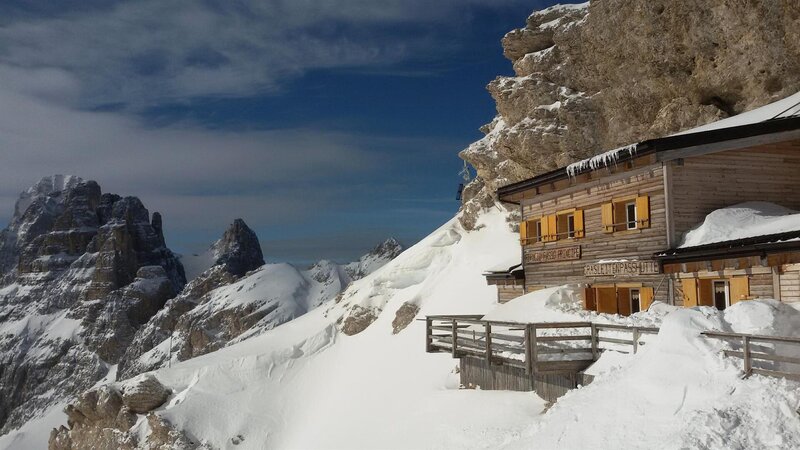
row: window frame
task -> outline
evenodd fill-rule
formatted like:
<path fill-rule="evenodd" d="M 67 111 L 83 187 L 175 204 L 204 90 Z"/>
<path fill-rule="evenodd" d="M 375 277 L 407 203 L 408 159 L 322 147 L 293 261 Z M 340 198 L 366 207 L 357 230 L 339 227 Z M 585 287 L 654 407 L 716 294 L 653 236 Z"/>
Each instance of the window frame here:
<path fill-rule="evenodd" d="M 638 208 L 635 200 L 633 201 L 627 201 L 623 203 L 625 210 L 625 230 L 634 230 L 639 228 L 638 223 Z M 631 217 L 631 209 L 632 207 L 633 217 Z"/>

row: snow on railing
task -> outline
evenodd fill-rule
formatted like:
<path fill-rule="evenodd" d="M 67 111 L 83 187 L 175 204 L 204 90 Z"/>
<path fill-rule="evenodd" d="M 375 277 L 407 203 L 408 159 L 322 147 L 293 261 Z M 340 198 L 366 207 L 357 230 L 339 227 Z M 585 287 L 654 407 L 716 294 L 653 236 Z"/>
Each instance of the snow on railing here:
<path fill-rule="evenodd" d="M 638 144 L 634 143 L 626 146 L 620 147 L 586 159 L 570 164 L 566 169 L 567 173 L 570 177 L 574 177 L 579 173 L 589 169 L 593 170 L 602 167 L 607 167 L 613 164 L 615 165 L 620 158 L 627 152 L 627 156 L 633 157 L 637 153 Z"/>

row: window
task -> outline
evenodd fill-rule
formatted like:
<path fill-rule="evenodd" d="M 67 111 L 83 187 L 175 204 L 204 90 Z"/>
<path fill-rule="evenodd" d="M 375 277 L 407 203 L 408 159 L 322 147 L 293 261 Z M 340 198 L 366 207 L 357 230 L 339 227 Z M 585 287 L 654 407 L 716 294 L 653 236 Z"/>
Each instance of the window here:
<path fill-rule="evenodd" d="M 641 311 L 640 293 L 640 289 L 630 289 L 630 294 L 631 314 L 636 313 Z"/>
<path fill-rule="evenodd" d="M 728 285 L 727 281 L 721 280 L 714 280 L 713 283 L 713 297 L 714 305 L 717 309 L 721 311 L 726 309 L 730 304 Z"/>
<path fill-rule="evenodd" d="M 575 217 L 574 213 L 569 213 L 565 214 L 557 215 L 557 232 L 558 238 L 568 238 L 570 239 L 575 238 Z"/>
<path fill-rule="evenodd" d="M 521 245 L 526 245 L 542 241 L 542 221 L 537 219 L 538 220 L 528 220 L 520 223 L 520 239 Z"/>
<path fill-rule="evenodd" d="M 612 233 L 620 231 L 650 228 L 650 209 L 649 196 L 639 196 L 641 197 L 632 198 L 610 202 L 602 205 L 601 210 L 601 221 L 604 233 Z"/>
<path fill-rule="evenodd" d="M 626 229 L 636 229 L 637 225 L 636 202 L 631 202 L 626 204 L 625 205 L 625 223 Z"/>

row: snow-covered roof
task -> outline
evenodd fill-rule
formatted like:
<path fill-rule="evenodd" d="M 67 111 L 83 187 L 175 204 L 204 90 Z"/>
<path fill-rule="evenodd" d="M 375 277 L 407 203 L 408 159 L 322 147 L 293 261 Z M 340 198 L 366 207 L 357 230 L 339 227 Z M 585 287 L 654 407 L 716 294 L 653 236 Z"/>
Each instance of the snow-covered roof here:
<path fill-rule="evenodd" d="M 782 119 L 800 117 L 800 91 L 783 99 L 741 114 L 677 133 L 669 136 L 677 136 L 748 125 L 775 119 Z M 578 173 L 589 169 L 593 170 L 602 167 L 607 167 L 616 163 L 621 157 L 634 155 L 639 144 L 635 143 L 608 151 L 598 155 L 578 161 L 566 167 L 567 174 L 571 177 Z"/>
<path fill-rule="evenodd" d="M 594 169 L 611 165 L 616 163 L 622 156 L 634 156 L 638 147 L 638 144 L 633 144 L 621 147 L 620 147 L 586 159 L 577 162 L 569 165 L 566 169 L 567 172 L 570 177 L 574 176 L 578 173 L 588 169 Z"/>
<path fill-rule="evenodd" d="M 752 124 L 766 121 L 774 119 L 783 119 L 787 118 L 800 117 L 800 92 L 796 93 L 783 99 L 753 110 L 749 111 L 724 119 L 677 133 L 673 135 L 682 135 L 733 127 Z"/>
<path fill-rule="evenodd" d="M 747 202 L 716 210 L 707 215 L 703 222 L 687 232 L 678 248 L 688 248 L 711 244 L 790 232 L 800 231 L 800 212 L 767 202 Z"/>

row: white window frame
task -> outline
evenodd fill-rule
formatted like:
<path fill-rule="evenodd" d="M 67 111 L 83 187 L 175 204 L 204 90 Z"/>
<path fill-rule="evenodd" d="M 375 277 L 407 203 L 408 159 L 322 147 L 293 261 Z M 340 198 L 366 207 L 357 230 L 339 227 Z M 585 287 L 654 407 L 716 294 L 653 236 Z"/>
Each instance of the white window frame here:
<path fill-rule="evenodd" d="M 624 204 L 626 221 L 625 225 L 627 230 L 632 230 L 638 228 L 638 223 L 637 219 L 638 213 L 637 208 L 635 200 L 634 202 L 627 202 Z M 633 216 L 631 219 L 630 215 L 630 209 L 631 205 L 633 208 Z"/>
<path fill-rule="evenodd" d="M 714 303 L 714 307 L 716 307 L 716 300 L 715 296 L 716 292 L 716 285 L 719 283 L 724 284 L 725 300 L 726 309 L 731 306 L 730 285 L 728 280 L 721 279 L 719 280 L 712 280 L 712 299 Z"/>
<path fill-rule="evenodd" d="M 570 239 L 574 239 L 576 230 L 575 229 L 575 218 L 574 213 L 571 213 L 566 215 L 567 231 L 567 238 Z M 571 222 L 571 226 L 570 228 L 570 224 Z"/>
<path fill-rule="evenodd" d="M 634 293 L 635 291 L 638 295 L 638 303 L 639 307 L 637 312 L 641 312 L 642 311 L 641 304 L 641 289 L 637 288 L 630 288 L 629 291 L 629 301 L 630 305 L 629 305 L 631 313 L 631 314 L 635 313 L 633 311 L 633 303 Z"/>

